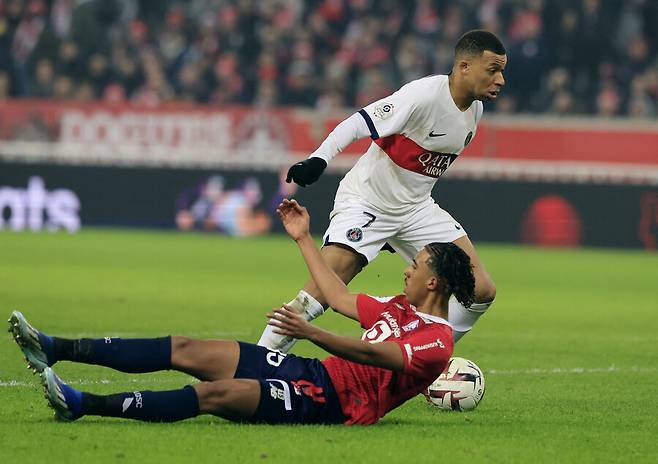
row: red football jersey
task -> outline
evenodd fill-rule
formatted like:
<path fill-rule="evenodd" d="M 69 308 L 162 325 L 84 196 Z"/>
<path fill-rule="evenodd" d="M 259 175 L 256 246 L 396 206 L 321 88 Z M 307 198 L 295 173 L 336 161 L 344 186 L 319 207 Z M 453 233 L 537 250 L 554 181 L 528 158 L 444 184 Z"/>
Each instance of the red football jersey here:
<path fill-rule="evenodd" d="M 445 319 L 417 311 L 407 300 L 404 295 L 385 298 L 375 298 L 361 293 L 357 298 L 357 307 L 361 326 L 366 330 L 361 339 L 374 343 L 389 341 L 397 343 L 404 354 L 404 368 L 403 372 L 365 365 L 332 356 L 323 361 L 338 394 L 343 412 L 347 417 L 346 424 L 372 424 L 376 422 L 388 412 L 423 391 L 439 376 L 446 366 L 452 354 L 454 345 L 451 326 Z"/>

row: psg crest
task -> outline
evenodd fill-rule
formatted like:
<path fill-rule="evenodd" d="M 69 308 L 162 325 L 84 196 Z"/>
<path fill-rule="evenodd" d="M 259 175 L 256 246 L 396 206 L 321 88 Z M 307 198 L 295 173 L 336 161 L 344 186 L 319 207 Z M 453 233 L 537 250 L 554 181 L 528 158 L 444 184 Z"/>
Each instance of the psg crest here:
<path fill-rule="evenodd" d="M 353 242 L 357 242 L 361 241 L 363 237 L 363 233 L 361 229 L 359 228 L 352 228 L 347 231 L 346 236 L 349 241 Z"/>

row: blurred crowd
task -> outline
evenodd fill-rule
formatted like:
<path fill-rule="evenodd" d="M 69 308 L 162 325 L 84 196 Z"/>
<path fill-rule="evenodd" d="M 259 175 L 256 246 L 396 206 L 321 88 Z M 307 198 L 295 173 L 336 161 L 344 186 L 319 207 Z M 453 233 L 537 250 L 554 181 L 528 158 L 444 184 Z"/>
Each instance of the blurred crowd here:
<path fill-rule="evenodd" d="M 357 108 L 386 95 L 408 81 L 429 74 L 450 72 L 455 41 L 468 29 L 483 28 L 499 34 L 508 51 L 507 88 L 491 109 L 503 113 L 533 112 L 559 114 L 627 115 L 654 118 L 658 111 L 658 0 L 199 0 L 0 0 L 0 100 L 14 97 L 95 100 L 152 105 L 173 101 L 190 101 L 211 104 L 292 105 L 327 110 L 346 107 Z"/>

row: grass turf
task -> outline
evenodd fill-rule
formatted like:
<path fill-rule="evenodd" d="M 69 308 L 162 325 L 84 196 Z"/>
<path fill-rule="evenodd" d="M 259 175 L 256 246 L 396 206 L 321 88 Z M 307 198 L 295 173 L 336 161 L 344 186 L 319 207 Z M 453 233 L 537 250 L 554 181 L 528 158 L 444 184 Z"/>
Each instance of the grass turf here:
<path fill-rule="evenodd" d="M 475 360 L 486 373 L 487 392 L 481 405 L 472 413 L 440 413 L 416 397 L 372 427 L 237 425 L 209 416 L 174 424 L 149 424 L 102 418 L 86 418 L 71 424 L 55 422 L 45 404 L 37 378 L 27 371 L 20 353 L 8 334 L 0 339 L 0 462 L 65 462 L 298 462 L 432 462 L 455 459 L 476 462 L 658 462 L 658 347 L 658 266 L 656 255 L 635 251 L 549 250 L 487 245 L 478 249 L 499 287 L 496 305 L 458 345 L 455 354 Z M 0 299 L 5 316 L 19 308 L 39 329 L 62 336 L 153 336 L 171 333 L 206 338 L 235 338 L 255 342 L 263 328 L 265 310 L 291 298 L 308 275 L 294 244 L 283 237 L 238 240 L 211 235 L 115 230 L 87 230 L 75 235 L 0 232 Z M 62 363 L 56 371 L 76 386 L 96 393 L 177 388 L 192 380 L 187 376 L 171 372 L 132 376 L 93 366 Z M 379 296 L 400 291 L 403 263 L 396 257 L 385 253 L 354 281 L 350 288 Z M 337 332 L 359 336 L 356 324 L 332 313 L 317 322 Z M 296 354 L 321 357 L 325 354 L 305 341 L 295 347 Z"/>

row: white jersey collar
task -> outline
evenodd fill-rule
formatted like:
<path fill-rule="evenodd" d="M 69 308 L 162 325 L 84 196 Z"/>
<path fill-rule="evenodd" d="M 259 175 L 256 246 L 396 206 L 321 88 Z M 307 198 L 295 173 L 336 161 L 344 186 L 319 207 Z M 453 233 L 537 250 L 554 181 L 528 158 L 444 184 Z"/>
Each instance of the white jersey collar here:
<path fill-rule="evenodd" d="M 422 319 L 426 322 L 429 321 L 435 323 L 443 324 L 449 326 L 452 330 L 452 326 L 448 321 L 441 317 L 429 314 L 416 310 L 416 314 Z"/>

